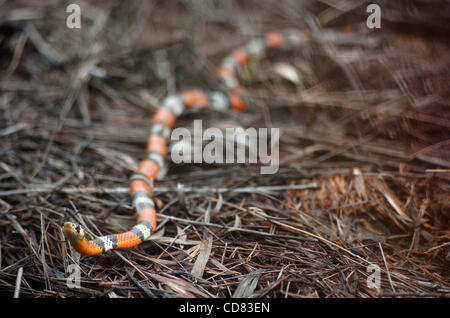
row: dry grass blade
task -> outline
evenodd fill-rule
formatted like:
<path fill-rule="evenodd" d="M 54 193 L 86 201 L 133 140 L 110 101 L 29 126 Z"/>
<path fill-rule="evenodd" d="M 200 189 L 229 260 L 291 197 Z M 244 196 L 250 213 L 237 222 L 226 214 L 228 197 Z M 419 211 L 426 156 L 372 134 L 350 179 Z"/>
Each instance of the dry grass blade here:
<path fill-rule="evenodd" d="M 263 272 L 262 270 L 256 270 L 256 271 L 245 276 L 243 280 L 240 283 L 233 294 L 232 298 L 248 298 L 252 296 L 256 287 L 258 283 L 260 276 Z"/>
<path fill-rule="evenodd" d="M 206 265 L 210 256 L 212 245 L 212 236 L 209 236 L 209 237 L 201 242 L 199 246 L 199 250 L 197 258 L 191 271 L 191 274 L 195 275 L 199 277 L 202 277 L 205 270 Z"/>

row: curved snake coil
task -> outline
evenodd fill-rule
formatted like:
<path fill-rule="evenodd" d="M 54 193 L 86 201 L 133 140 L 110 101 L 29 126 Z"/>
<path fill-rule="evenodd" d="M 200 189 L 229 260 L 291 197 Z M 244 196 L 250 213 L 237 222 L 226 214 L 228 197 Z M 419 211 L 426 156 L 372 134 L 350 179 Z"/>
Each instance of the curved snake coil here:
<path fill-rule="evenodd" d="M 264 56 L 268 50 L 281 49 L 293 49 L 302 47 L 310 39 L 304 33 L 298 30 L 286 30 L 279 32 L 272 32 L 263 37 L 254 39 L 245 46 L 234 51 L 224 59 L 217 71 L 217 75 L 221 79 L 226 93 L 219 91 L 208 91 L 194 90 L 184 91 L 176 95 L 169 96 L 162 102 L 162 107 L 157 110 L 153 117 L 146 149 L 147 156 L 139 165 L 137 169 L 130 179 L 130 192 L 133 207 L 136 211 L 137 223 L 130 231 L 126 232 L 98 237 L 93 240 L 86 239 L 83 230 L 80 225 L 70 222 L 64 223 L 63 231 L 74 249 L 82 255 L 97 255 L 113 249 L 126 249 L 136 246 L 145 241 L 150 237 L 156 227 L 156 214 L 155 205 L 151 197 L 151 180 L 164 174 L 166 169 L 165 160 L 170 133 L 177 117 L 181 115 L 186 108 L 193 107 L 211 107 L 217 110 L 224 111 L 230 109 L 241 112 L 248 110 L 248 105 L 243 95 L 243 89 L 239 85 L 236 75 L 238 68 L 247 65 L 252 58 L 259 58 Z"/>

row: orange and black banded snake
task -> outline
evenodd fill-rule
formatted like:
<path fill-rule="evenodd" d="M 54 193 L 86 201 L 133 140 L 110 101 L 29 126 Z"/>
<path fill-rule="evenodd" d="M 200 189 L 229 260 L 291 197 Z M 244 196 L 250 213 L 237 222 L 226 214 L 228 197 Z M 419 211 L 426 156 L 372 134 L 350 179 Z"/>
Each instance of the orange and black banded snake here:
<path fill-rule="evenodd" d="M 182 115 L 186 108 L 197 107 L 211 107 L 216 110 L 225 111 L 229 109 L 241 112 L 246 111 L 249 107 L 236 75 L 239 67 L 246 66 L 252 58 L 259 58 L 264 56 L 269 50 L 284 49 L 292 50 L 303 46 L 311 39 L 304 32 L 293 29 L 276 32 L 272 32 L 262 37 L 251 40 L 247 45 L 235 50 L 228 56 L 224 58 L 221 64 L 217 69 L 217 75 L 224 87 L 223 91 L 190 90 L 166 97 L 162 103 L 162 107 L 157 110 L 151 120 L 150 135 L 147 141 L 146 158 L 141 161 L 137 169 L 131 177 L 129 185 L 133 208 L 136 212 L 137 223 L 132 227 L 130 231 L 98 237 L 92 240 L 87 239 L 80 225 L 70 222 L 64 223 L 63 232 L 73 248 L 82 255 L 97 255 L 113 249 L 127 249 L 138 245 L 147 240 L 155 230 L 157 221 L 155 205 L 151 197 L 151 181 L 166 170 L 166 160 L 168 143 L 172 128 L 178 116 Z"/>

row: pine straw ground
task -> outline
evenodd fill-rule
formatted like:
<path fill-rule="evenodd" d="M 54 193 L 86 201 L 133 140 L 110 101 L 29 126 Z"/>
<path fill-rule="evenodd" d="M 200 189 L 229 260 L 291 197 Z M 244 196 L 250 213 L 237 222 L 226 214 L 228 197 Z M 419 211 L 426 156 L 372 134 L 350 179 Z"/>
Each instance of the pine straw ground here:
<path fill-rule="evenodd" d="M 199 6 L 199 1 L 80 1 L 83 17 L 80 31 L 66 28 L 66 4 L 56 1 L 20 1 L 0 1 L 0 62 L 3 70 L 0 80 L 0 296 L 9 297 L 18 292 L 20 297 L 385 297 L 446 297 L 450 296 L 449 185 L 450 175 L 449 46 L 442 34 L 448 34 L 448 0 L 427 8 L 421 0 L 410 4 L 419 10 L 404 9 L 402 1 L 379 1 L 382 11 L 382 28 L 371 32 L 367 27 L 364 1 L 248 1 L 218 2 L 216 7 Z M 81 222 L 92 236 L 127 230 L 135 223 L 127 188 L 128 178 L 143 156 L 150 117 L 163 97 L 185 88 L 218 88 L 213 69 L 231 50 L 263 32 L 291 27 L 320 32 L 324 28 L 348 26 L 377 38 L 378 45 L 343 46 L 316 42 L 298 52 L 275 54 L 253 64 L 239 76 L 254 101 L 253 110 L 243 115 L 218 113 L 208 110 L 185 115 L 175 126 L 192 128 L 193 119 L 202 119 L 204 127 L 279 127 L 282 131 L 280 146 L 280 170 L 274 175 L 260 175 L 258 165 L 171 164 L 167 178 L 155 182 L 154 196 L 159 215 L 158 228 L 151 241 L 133 249 L 78 259 L 64 239 L 60 225 L 68 220 Z M 68 266 L 79 261 L 81 272 L 81 289 L 68 288 L 66 281 Z M 292 83 L 276 72 L 278 63 L 284 63 L 301 75 L 298 83 Z M 380 267 L 380 289 L 368 287 L 370 263 Z"/>

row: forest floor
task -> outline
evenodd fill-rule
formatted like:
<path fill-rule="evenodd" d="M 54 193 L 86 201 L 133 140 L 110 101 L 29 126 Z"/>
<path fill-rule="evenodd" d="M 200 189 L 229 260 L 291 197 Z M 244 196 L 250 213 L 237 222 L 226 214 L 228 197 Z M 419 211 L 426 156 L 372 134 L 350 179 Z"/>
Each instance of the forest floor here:
<path fill-rule="evenodd" d="M 365 5 L 353 6 L 354 1 L 214 1 L 215 6 L 196 1 L 78 1 L 81 8 L 81 29 L 68 29 L 66 7 L 60 1 L 21 1 L 0 2 L 0 115 L 0 295 L 27 297 L 442 297 L 450 297 L 450 80 L 450 47 L 441 34 L 450 34 L 444 11 L 419 10 L 421 14 L 434 14 L 432 19 L 415 20 L 390 1 L 381 1 L 381 29 L 368 29 Z M 220 85 L 214 71 L 224 57 L 256 36 L 290 27 L 319 35 L 330 29 L 360 37 L 352 46 L 329 41 L 312 41 L 301 50 L 271 54 L 240 71 L 239 78 L 253 102 L 249 112 L 242 114 L 212 111 L 190 112 L 178 120 L 175 126 L 193 129 L 193 121 L 201 118 L 205 127 L 271 127 L 280 129 L 279 170 L 274 174 L 261 174 L 259 164 L 176 164 L 170 161 L 166 178 L 155 181 L 153 193 L 158 215 L 158 227 L 149 241 L 129 250 L 108 252 L 96 257 L 79 256 L 65 240 L 61 227 L 66 220 L 81 223 L 91 237 L 130 230 L 135 221 L 128 190 L 128 179 L 143 157 L 151 116 L 166 96 L 187 88 L 217 89 Z M 77 289 L 67 281 L 74 272 L 73 263 L 79 265 L 80 285 Z"/>

